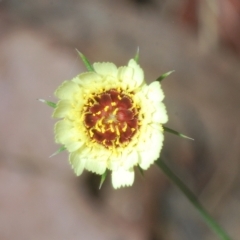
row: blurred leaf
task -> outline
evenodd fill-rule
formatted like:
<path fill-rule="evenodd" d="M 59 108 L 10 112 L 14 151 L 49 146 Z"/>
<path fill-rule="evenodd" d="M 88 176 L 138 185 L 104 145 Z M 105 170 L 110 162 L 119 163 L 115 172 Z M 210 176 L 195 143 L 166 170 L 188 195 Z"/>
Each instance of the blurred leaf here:
<path fill-rule="evenodd" d="M 56 108 L 57 104 L 53 102 L 48 101 L 43 99 L 38 99 L 39 101 L 44 103 L 53 108 Z"/>
<path fill-rule="evenodd" d="M 208 212 L 202 205 L 198 200 L 194 193 L 190 190 L 180 178 L 169 168 L 161 158 L 159 158 L 156 162 L 156 163 L 166 175 L 179 189 L 186 197 L 192 204 L 197 211 L 198 211 L 205 222 L 219 237 L 220 239 L 225 240 L 231 240 L 230 236 L 228 234 L 216 221 Z"/>
<path fill-rule="evenodd" d="M 180 137 L 192 140 L 195 140 L 193 138 L 189 137 L 174 130 L 166 127 L 164 125 L 163 127 L 164 131 L 174 134 Z"/>
<path fill-rule="evenodd" d="M 94 71 L 94 68 L 93 67 L 87 58 L 80 52 L 76 49 L 76 50 L 83 62 L 88 71 Z"/>
<path fill-rule="evenodd" d="M 172 70 L 174 71 L 170 71 L 166 73 L 161 75 L 161 76 L 156 79 L 156 81 L 159 81 L 160 82 L 167 77 L 176 70 Z"/>

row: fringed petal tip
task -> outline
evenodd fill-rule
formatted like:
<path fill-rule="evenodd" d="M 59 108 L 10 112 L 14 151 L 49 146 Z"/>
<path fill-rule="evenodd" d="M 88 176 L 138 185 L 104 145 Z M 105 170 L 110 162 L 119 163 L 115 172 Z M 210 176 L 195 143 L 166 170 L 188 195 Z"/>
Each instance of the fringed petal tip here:
<path fill-rule="evenodd" d="M 123 187 L 132 186 L 134 181 L 134 171 L 133 169 L 129 170 L 130 171 L 123 169 L 125 168 L 121 168 L 117 170 L 112 172 L 112 184 L 114 189 L 119 189 L 117 188 Z"/>

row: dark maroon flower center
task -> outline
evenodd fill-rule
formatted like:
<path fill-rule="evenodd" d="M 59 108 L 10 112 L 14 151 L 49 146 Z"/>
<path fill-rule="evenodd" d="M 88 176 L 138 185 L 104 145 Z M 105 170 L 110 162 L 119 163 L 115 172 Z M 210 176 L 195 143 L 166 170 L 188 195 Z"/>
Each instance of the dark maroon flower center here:
<path fill-rule="evenodd" d="M 112 89 L 107 91 L 106 91 L 99 94 L 95 94 L 90 98 L 85 106 L 85 110 L 84 121 L 86 127 L 92 140 L 97 142 L 107 147 L 117 147 L 128 143 L 137 131 L 139 127 L 139 123 L 138 118 L 139 107 L 135 106 L 130 96 L 126 94 L 121 90 Z"/>

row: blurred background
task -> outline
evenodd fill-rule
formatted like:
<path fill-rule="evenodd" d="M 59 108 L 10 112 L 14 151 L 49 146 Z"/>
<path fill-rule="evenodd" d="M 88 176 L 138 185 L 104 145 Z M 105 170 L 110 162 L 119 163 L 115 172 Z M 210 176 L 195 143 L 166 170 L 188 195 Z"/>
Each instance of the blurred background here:
<path fill-rule="evenodd" d="M 75 177 L 68 162 L 68 155 L 64 152 L 54 157 L 48 157 L 59 148 L 54 142 L 53 130 L 54 120 L 50 118 L 53 110 L 35 99 L 41 98 L 56 101 L 53 95 L 54 90 L 65 80 L 70 79 L 85 69 L 76 52 L 75 47 L 82 52 L 92 61 L 111 61 L 119 66 L 124 65 L 135 55 L 137 47 L 140 46 L 140 63 L 145 72 L 146 81 L 150 82 L 169 70 L 176 71 L 161 84 L 166 94 L 165 101 L 170 121 L 165 125 L 194 138 L 196 141 L 189 141 L 166 133 L 164 149 L 161 154 L 167 164 L 192 190 L 208 210 L 229 233 L 233 239 L 239 239 L 240 233 L 240 181 L 239 172 L 240 144 L 239 113 L 240 95 L 240 4 L 238 0 L 124 0 L 120 1 L 102 0 L 34 0 L 0 0 L 0 182 L 0 240 L 24 240 L 28 239 L 41 240 L 78 240 L 213 240 L 218 239 L 208 228 L 196 211 L 180 192 L 156 166 L 152 166 L 143 177 L 138 173 L 133 187 L 113 191 L 109 178 L 99 192 L 99 177 L 86 172 L 80 177 Z"/>

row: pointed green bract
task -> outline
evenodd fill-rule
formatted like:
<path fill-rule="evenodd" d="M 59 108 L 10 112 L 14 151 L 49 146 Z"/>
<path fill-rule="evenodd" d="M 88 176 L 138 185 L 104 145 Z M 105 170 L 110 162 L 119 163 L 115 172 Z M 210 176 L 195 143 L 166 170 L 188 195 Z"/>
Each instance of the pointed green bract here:
<path fill-rule="evenodd" d="M 39 101 L 44 103 L 53 108 L 56 108 L 57 104 L 53 102 L 42 99 L 38 99 Z"/>
<path fill-rule="evenodd" d="M 134 58 L 134 60 L 137 62 L 135 63 L 139 63 L 139 48 L 138 46 L 136 54 Z"/>
<path fill-rule="evenodd" d="M 58 150 L 48 157 L 50 158 L 60 153 L 65 150 L 66 150 L 66 147 L 65 146 L 61 146 Z"/>
<path fill-rule="evenodd" d="M 192 140 L 195 140 L 193 138 L 189 137 L 174 130 L 166 127 L 164 125 L 163 127 L 164 131 L 174 134 L 180 137 Z"/>
<path fill-rule="evenodd" d="M 76 49 L 76 50 L 84 64 L 88 71 L 94 71 L 94 69 L 92 65 L 86 57 L 80 52 Z"/>
<path fill-rule="evenodd" d="M 176 70 L 172 70 L 174 71 L 170 71 L 166 73 L 161 75 L 161 76 L 156 79 L 156 81 L 159 81 L 160 82 L 167 77 Z"/>
<path fill-rule="evenodd" d="M 144 172 L 142 168 L 138 165 L 139 166 L 137 166 L 139 171 L 142 176 L 144 176 Z"/>
<path fill-rule="evenodd" d="M 104 173 L 104 174 L 101 175 L 101 180 L 100 183 L 99 188 L 100 190 L 107 176 L 108 172 L 108 171 L 107 169 Z"/>

